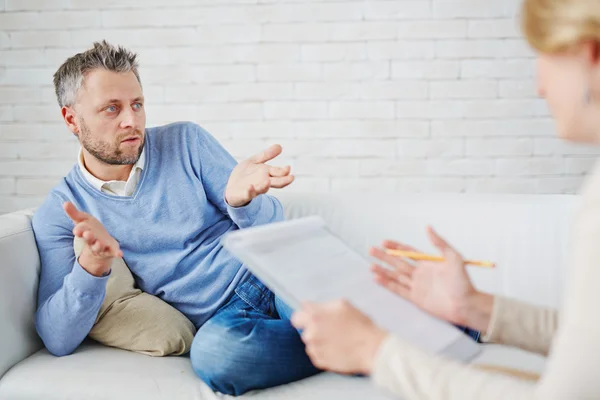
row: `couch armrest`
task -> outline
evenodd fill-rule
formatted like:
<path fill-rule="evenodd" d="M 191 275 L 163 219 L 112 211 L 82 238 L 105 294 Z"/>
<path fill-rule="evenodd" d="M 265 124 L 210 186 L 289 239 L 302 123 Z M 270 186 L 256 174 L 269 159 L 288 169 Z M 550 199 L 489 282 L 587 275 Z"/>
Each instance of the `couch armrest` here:
<path fill-rule="evenodd" d="M 44 346 L 35 331 L 34 322 L 34 316 L 36 308 L 38 282 L 40 266 L 39 256 L 31 224 L 32 210 L 25 210 L 0 216 L 0 378 L 13 366 Z"/>

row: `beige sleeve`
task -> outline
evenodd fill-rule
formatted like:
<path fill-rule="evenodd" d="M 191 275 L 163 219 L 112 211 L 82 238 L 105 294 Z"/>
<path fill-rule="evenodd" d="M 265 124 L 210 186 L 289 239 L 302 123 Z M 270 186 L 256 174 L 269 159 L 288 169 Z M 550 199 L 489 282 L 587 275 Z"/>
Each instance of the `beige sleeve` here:
<path fill-rule="evenodd" d="M 495 296 L 491 320 L 487 334 L 481 339 L 486 342 L 502 344 L 520 348 L 524 350 L 540 354 L 547 355 L 558 326 L 558 312 L 552 309 L 534 306 L 518 301 L 499 296 Z"/>
<path fill-rule="evenodd" d="M 404 400 L 440 400 L 444 399 L 469 400 L 481 399 L 492 400 L 509 399 L 514 400 L 533 399 L 534 383 L 484 371 L 430 354 L 424 352 L 399 338 L 391 336 L 387 339 L 379 350 L 372 376 L 374 383 L 380 387 Z"/>
<path fill-rule="evenodd" d="M 89 337 L 105 345 L 154 356 L 181 355 L 189 352 L 196 331 L 194 325 L 180 312 L 159 298 L 148 294 L 135 287 L 135 281 L 129 269 L 122 258 L 112 260 L 111 274 L 107 282 L 105 298 L 98 314 L 95 324 L 90 332 Z M 80 238 L 75 238 L 74 247 L 76 257 L 80 254 L 83 244 Z"/>
<path fill-rule="evenodd" d="M 523 400 L 528 399 L 561 400 L 600 399 L 600 380 L 597 375 L 600 370 L 600 286 L 600 175 L 596 174 L 595 181 L 583 197 L 583 205 L 574 226 L 570 264 L 571 274 L 567 287 L 560 323 L 550 350 L 544 374 L 538 382 L 525 381 L 480 370 L 424 352 L 398 338 L 389 337 L 379 350 L 373 371 L 372 378 L 376 384 L 405 400 L 433 400 L 458 399 L 462 400 L 497 399 Z M 548 318 L 544 312 L 530 310 L 525 306 L 515 306 L 516 320 L 511 317 L 511 306 L 497 312 L 496 332 L 492 329 L 489 335 L 499 337 L 502 341 L 540 350 L 548 346 L 533 344 L 534 339 L 520 340 L 518 334 L 542 334 L 541 341 L 546 341 L 549 333 L 556 325 L 556 316 Z M 534 323 L 526 321 L 527 314 L 532 316 Z M 520 324 L 532 325 L 524 329 Z M 500 327 L 505 323 L 509 323 L 507 328 Z M 499 302 L 499 309 L 505 303 Z"/>

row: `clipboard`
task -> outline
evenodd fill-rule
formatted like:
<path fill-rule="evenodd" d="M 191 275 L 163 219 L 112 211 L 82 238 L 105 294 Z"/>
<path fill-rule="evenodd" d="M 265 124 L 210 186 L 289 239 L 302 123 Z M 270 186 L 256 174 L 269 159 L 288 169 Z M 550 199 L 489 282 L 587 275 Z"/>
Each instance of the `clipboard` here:
<path fill-rule="evenodd" d="M 408 301 L 386 290 L 375 283 L 369 268 L 371 261 L 350 246 L 330 229 L 321 217 L 312 216 L 229 232 L 221 239 L 224 248 L 246 265 L 244 266 L 293 309 L 298 309 L 303 301 L 324 302 L 345 298 L 380 326 L 429 352 L 443 355 L 456 360 L 468 362 L 481 352 L 481 346 L 454 326 L 426 313 Z"/>

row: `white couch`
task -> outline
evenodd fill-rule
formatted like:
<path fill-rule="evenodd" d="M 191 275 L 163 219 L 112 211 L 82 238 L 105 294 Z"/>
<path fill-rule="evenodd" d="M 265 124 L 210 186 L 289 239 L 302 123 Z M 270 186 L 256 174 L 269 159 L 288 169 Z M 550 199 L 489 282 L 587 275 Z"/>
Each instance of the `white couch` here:
<path fill-rule="evenodd" d="M 432 224 L 469 258 L 495 260 L 499 265 L 496 270 L 470 269 L 478 288 L 545 305 L 558 306 L 565 268 L 571 217 L 578 197 L 565 195 L 514 195 L 354 194 L 338 195 L 277 193 L 285 207 L 288 219 L 317 214 L 322 216 L 337 233 L 362 252 L 385 238 L 394 238 L 411 244 L 425 251 L 433 250 L 425 238 L 425 225 Z M 71 356 L 56 358 L 43 349 L 33 325 L 39 268 L 38 255 L 30 223 L 31 211 L 24 211 L 0 216 L 0 400 L 39 399 L 145 399 L 213 400 L 217 397 L 193 374 L 188 357 L 154 358 L 86 342 Z M 322 374 L 303 381 L 268 390 L 250 393 L 244 396 L 257 399 L 386 399 L 385 395 L 372 388 L 367 379 L 343 377 L 332 374 Z M 494 345 L 484 345 L 485 350 L 478 361 L 541 371 L 545 362 L 542 357 Z"/>

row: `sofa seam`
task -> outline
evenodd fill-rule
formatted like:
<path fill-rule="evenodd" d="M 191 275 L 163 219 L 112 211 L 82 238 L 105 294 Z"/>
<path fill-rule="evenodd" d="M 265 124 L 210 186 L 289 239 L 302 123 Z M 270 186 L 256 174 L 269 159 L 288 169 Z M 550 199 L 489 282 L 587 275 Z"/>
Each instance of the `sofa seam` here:
<path fill-rule="evenodd" d="M 21 234 L 23 233 L 32 231 L 32 229 L 30 228 L 25 228 L 25 229 L 20 231 L 7 234 L 3 236 L 0 236 L 0 240 L 4 239 Z"/>

